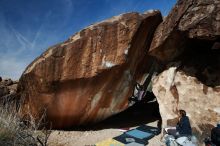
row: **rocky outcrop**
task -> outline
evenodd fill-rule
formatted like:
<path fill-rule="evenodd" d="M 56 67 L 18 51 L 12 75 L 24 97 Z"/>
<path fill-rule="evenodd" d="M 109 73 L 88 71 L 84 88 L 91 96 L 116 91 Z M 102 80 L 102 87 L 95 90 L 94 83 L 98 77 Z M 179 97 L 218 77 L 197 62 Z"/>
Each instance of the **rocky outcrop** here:
<path fill-rule="evenodd" d="M 8 102 L 14 99 L 17 91 L 17 83 L 18 83 L 17 81 L 13 81 L 10 79 L 2 79 L 0 76 L 0 104 Z"/>
<path fill-rule="evenodd" d="M 50 48 L 28 66 L 20 79 L 19 86 L 19 93 L 24 101 L 22 107 L 22 114 L 31 113 L 35 118 L 40 117 L 41 113 L 46 111 L 46 119 L 51 123 L 53 128 L 67 128 L 73 126 L 96 122 L 104 119 L 110 116 L 120 112 L 127 108 L 128 99 L 132 94 L 135 80 L 141 80 L 144 75 L 144 68 L 139 66 L 144 66 L 147 61 L 147 54 L 154 31 L 162 19 L 160 12 L 156 11 L 151 11 L 143 14 L 133 13 L 123 14 L 90 26 L 77 33 L 73 36 L 63 43 L 54 46 Z"/>
<path fill-rule="evenodd" d="M 220 120 L 220 65 L 220 21 L 219 16 L 220 6 L 220 1 L 210 0 L 179 0 L 168 16 L 166 18 L 163 23 L 160 24 L 155 33 L 149 52 L 153 56 L 160 60 L 165 66 L 165 70 L 160 73 L 153 81 L 153 91 L 158 100 L 161 115 L 163 122 L 163 126 L 171 125 L 176 122 L 177 114 L 177 109 L 184 109 L 190 118 L 194 130 L 194 134 L 198 135 L 201 141 L 205 136 L 209 136 L 211 128 Z"/>
<path fill-rule="evenodd" d="M 206 137 L 209 136 L 211 128 L 213 128 L 220 119 L 220 86 L 215 87 L 211 87 L 207 86 L 198 80 L 196 77 L 190 76 L 185 72 L 181 70 L 177 70 L 176 65 L 164 71 L 158 76 L 154 78 L 153 82 L 154 86 L 153 87 L 153 91 L 157 98 L 159 104 L 160 112 L 162 118 L 164 123 L 164 125 L 175 126 L 177 118 L 177 109 L 184 109 L 189 117 L 193 128 L 193 133 L 198 136 L 201 140 Z"/>
<path fill-rule="evenodd" d="M 220 31 L 220 1 L 212 0 L 179 0 L 176 5 L 169 14 L 166 18 L 164 22 L 160 24 L 155 33 L 154 38 L 151 44 L 150 54 L 159 58 L 164 61 L 170 61 L 181 54 L 185 49 L 186 45 L 188 41 L 197 39 L 207 41 L 219 41 Z"/>

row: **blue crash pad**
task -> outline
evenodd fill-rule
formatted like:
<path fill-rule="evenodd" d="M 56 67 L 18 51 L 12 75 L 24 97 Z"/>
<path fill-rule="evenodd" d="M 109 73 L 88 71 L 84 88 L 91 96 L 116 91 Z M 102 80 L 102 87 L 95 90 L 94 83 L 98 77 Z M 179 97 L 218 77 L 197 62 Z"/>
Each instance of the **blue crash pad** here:
<path fill-rule="evenodd" d="M 149 142 L 147 142 L 143 140 L 132 136 L 125 133 L 121 135 L 113 138 L 114 139 L 124 144 L 128 144 L 134 142 L 141 144 L 145 144 L 145 145 Z"/>
<path fill-rule="evenodd" d="M 160 134 L 161 130 L 162 129 L 158 128 L 146 125 L 142 125 L 136 128 L 136 129 L 141 131 L 149 133 L 154 133 L 152 134 L 156 135 Z"/>
<path fill-rule="evenodd" d="M 151 138 L 155 136 L 154 135 L 153 133 L 144 132 L 136 129 L 128 131 L 125 133 L 129 135 L 137 138 L 146 140 L 146 141 Z"/>

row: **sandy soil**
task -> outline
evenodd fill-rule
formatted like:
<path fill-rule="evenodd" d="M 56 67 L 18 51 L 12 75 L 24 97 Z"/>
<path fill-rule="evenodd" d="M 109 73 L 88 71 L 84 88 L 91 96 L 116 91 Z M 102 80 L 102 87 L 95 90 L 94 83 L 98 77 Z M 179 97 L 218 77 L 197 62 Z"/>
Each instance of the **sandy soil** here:
<path fill-rule="evenodd" d="M 128 127 L 131 129 L 136 127 L 142 124 L 147 124 L 147 125 L 156 127 L 158 126 L 158 122 L 160 118 L 158 110 L 158 106 L 156 102 L 148 103 L 144 102 L 146 103 L 140 103 L 125 111 L 108 119 L 107 119 L 101 123 L 92 126 L 84 128 L 73 129 L 72 131 L 59 131 L 57 130 L 52 132 L 49 138 L 48 143 L 49 141 L 49 146 L 94 146 L 95 143 L 102 141 L 109 138 L 113 138 L 114 137 L 122 134 L 123 132 L 119 129 Z M 160 142 L 160 136 L 156 136 L 150 140 L 148 146 L 160 146 L 164 145 Z"/>
<path fill-rule="evenodd" d="M 56 130 L 52 132 L 49 138 L 48 143 L 49 141 L 49 146 L 95 146 L 95 143 L 117 136 L 121 135 L 123 133 L 120 129 L 128 129 L 126 128 L 132 129 L 144 124 L 155 127 L 157 127 L 161 128 L 161 116 L 160 118 L 158 103 L 156 102 L 142 102 L 137 104 L 123 112 L 117 115 L 111 117 L 100 123 L 91 126 L 74 128 L 68 131 L 60 131 Z M 161 137 L 161 135 L 159 135 L 154 137 L 147 142 L 149 142 L 148 146 L 165 146 L 165 144 L 160 141 Z M 199 145 L 204 146 L 204 143 Z"/>
<path fill-rule="evenodd" d="M 52 146 L 94 146 L 95 143 L 102 141 L 106 139 L 114 137 L 122 134 L 123 132 L 118 129 L 105 129 L 101 130 L 85 131 L 56 131 L 52 132 L 52 133 L 49 140 L 49 145 Z M 148 141 L 149 142 L 148 146 L 161 146 L 164 144 L 160 142 L 160 135 L 158 135 Z M 157 122 L 152 122 L 154 123 L 148 123 L 148 125 L 155 126 L 156 126 Z M 134 126 L 133 128 L 135 128 Z"/>
<path fill-rule="evenodd" d="M 49 140 L 49 145 L 52 146 L 73 146 L 91 146 L 100 141 L 117 136 L 123 133 L 124 132 L 121 132 L 117 129 L 102 129 L 104 130 L 92 131 L 86 131 L 82 132 L 78 131 L 72 131 L 68 132 L 60 131 L 56 131 L 52 132 L 52 133 Z"/>

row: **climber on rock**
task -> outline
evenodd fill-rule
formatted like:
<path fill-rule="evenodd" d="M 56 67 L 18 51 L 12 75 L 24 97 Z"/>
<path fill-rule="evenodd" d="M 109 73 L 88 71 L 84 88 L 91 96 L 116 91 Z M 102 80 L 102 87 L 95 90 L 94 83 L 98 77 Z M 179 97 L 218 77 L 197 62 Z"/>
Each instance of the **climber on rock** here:
<path fill-rule="evenodd" d="M 143 85 L 141 85 L 138 83 L 136 83 L 135 89 L 134 89 L 132 97 L 129 99 L 130 105 L 132 105 L 137 102 L 142 100 L 144 97 L 146 93 L 145 94 L 145 89 Z"/>

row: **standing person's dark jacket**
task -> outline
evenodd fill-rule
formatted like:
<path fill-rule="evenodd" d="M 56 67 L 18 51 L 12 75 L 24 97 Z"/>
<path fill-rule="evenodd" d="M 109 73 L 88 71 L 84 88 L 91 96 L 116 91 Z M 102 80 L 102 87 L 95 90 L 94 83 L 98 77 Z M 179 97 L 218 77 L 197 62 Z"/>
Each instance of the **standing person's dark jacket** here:
<path fill-rule="evenodd" d="M 218 127 L 216 127 L 211 130 L 211 139 L 214 144 L 218 146 L 220 146 L 220 126 Z"/>
<path fill-rule="evenodd" d="M 181 118 L 179 122 L 179 124 L 178 122 L 176 127 L 177 131 L 177 133 L 178 131 L 180 135 L 192 135 L 192 131 L 191 126 L 189 120 L 190 119 L 186 116 L 185 116 Z"/>

